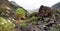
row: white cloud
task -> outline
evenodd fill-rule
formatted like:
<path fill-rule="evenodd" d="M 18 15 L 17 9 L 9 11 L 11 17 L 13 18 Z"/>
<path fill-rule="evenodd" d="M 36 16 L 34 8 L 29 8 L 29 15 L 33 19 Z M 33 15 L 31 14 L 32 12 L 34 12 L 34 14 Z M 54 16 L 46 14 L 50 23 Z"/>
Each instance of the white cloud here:
<path fill-rule="evenodd" d="M 49 6 L 50 7 L 55 4 L 59 2 L 60 2 L 60 0 L 12 0 L 13 1 L 14 1 L 19 5 L 25 8 L 26 9 L 36 9 L 40 7 L 42 5 Z M 10 1 L 11 1 L 11 0 L 10 0 Z"/>

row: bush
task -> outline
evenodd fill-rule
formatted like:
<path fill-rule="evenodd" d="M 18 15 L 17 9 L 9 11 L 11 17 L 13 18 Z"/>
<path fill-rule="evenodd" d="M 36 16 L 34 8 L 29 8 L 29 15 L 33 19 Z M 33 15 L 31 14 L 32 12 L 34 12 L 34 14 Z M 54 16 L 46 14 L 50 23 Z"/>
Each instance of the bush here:
<path fill-rule="evenodd" d="M 33 17 L 28 20 L 30 21 L 37 21 L 38 17 L 33 16 Z"/>
<path fill-rule="evenodd" d="M 49 30 L 56 31 L 60 31 L 60 24 L 57 24 L 56 27 L 49 28 L 51 29 Z"/>
<path fill-rule="evenodd" d="M 34 12 L 30 14 L 29 17 L 29 18 L 34 17 L 32 16 L 38 17 L 38 12 Z"/>
<path fill-rule="evenodd" d="M 24 23 L 21 23 L 20 26 L 22 28 L 23 28 L 28 24 Z"/>
<path fill-rule="evenodd" d="M 21 18 L 19 19 L 24 18 L 25 19 L 27 15 L 27 14 L 23 8 L 18 8 L 15 13 L 16 17 L 15 19 L 18 19 Z"/>
<path fill-rule="evenodd" d="M 0 31 L 9 31 L 14 27 L 12 23 L 11 21 L 10 23 L 10 21 L 3 18 L 0 18 Z"/>

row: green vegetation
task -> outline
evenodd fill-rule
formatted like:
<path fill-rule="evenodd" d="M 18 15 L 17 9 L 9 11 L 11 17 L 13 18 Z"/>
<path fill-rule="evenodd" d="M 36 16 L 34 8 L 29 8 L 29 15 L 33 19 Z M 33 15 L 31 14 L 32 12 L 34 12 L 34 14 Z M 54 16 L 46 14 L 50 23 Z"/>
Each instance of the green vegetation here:
<path fill-rule="evenodd" d="M 2 12 L 2 8 L 0 6 L 0 14 Z"/>
<path fill-rule="evenodd" d="M 13 23 L 8 20 L 4 19 L 5 18 L 0 18 L 0 31 L 9 31 L 14 27 Z"/>
<path fill-rule="evenodd" d="M 21 22 L 20 27 L 23 28 L 28 25 L 26 23 L 22 23 Z"/>
<path fill-rule="evenodd" d="M 57 24 L 55 29 L 55 27 L 50 28 L 51 31 L 60 31 L 60 24 Z"/>
<path fill-rule="evenodd" d="M 38 17 L 33 16 L 33 17 L 30 18 L 29 21 L 37 21 Z"/>
<path fill-rule="evenodd" d="M 28 31 L 30 31 L 30 29 L 34 31 L 37 30 L 40 31 L 40 29 L 45 30 L 41 28 L 46 28 L 47 31 L 47 28 L 46 27 L 50 28 L 51 31 L 60 31 L 60 10 L 55 9 L 55 10 L 50 9 L 49 7 L 43 6 L 41 8 L 39 8 L 39 12 L 33 12 L 34 13 L 28 14 L 27 10 L 24 9 L 24 8 L 21 7 L 17 7 L 17 9 L 14 9 L 14 6 L 13 7 L 10 6 L 11 8 L 9 8 L 9 6 L 6 5 L 6 8 L 5 7 L 3 7 L 2 8 L 0 7 L 0 31 L 9 31 L 14 29 L 16 31 L 16 30 L 19 30 L 20 31 L 20 30 L 24 30 L 25 31 L 25 28 L 28 28 Z M 53 27 L 54 23 L 56 26 Z M 4 4 L 2 4 L 4 6 Z M 8 9 L 10 9 L 9 11 Z M 22 29 L 19 28 L 22 28 Z M 16 25 L 14 26 L 14 25 Z M 12 9 L 11 8 L 12 8 Z M 26 29 L 27 30 L 27 29 Z"/>
<path fill-rule="evenodd" d="M 19 15 L 19 14 L 23 16 L 26 16 L 26 12 L 21 8 L 18 8 L 15 13 L 17 14 L 15 15 Z"/>
<path fill-rule="evenodd" d="M 38 17 L 38 12 L 34 12 L 30 14 L 29 17 L 29 18 L 34 17 L 32 16 Z"/>
<path fill-rule="evenodd" d="M 17 8 L 17 11 L 16 9 L 15 14 L 16 18 L 21 19 L 21 18 L 25 19 L 27 15 L 27 12 L 22 8 Z"/>

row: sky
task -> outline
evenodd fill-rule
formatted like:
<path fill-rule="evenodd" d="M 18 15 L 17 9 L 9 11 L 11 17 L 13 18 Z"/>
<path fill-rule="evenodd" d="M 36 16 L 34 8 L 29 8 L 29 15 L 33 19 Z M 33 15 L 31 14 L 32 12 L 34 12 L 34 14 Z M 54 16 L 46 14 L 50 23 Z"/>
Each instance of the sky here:
<path fill-rule="evenodd" d="M 19 5 L 28 10 L 38 9 L 41 5 L 47 6 L 50 7 L 59 2 L 60 2 L 60 0 L 8 0 L 10 1 L 14 1 Z"/>

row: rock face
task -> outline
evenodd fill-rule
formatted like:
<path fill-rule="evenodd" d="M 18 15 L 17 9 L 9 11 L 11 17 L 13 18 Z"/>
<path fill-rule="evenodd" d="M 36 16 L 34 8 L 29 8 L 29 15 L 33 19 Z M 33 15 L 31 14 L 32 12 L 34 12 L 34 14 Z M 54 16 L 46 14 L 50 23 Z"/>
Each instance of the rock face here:
<path fill-rule="evenodd" d="M 50 8 L 46 6 L 44 6 L 42 5 L 39 10 L 39 15 L 41 16 L 43 16 L 47 17 L 51 12 L 51 8 Z"/>
<path fill-rule="evenodd" d="M 12 8 L 12 9 L 16 10 L 18 8 L 23 8 L 25 10 L 23 7 L 19 6 L 16 2 L 12 1 L 10 1 L 9 4 Z"/>
<path fill-rule="evenodd" d="M 10 16 L 6 14 L 9 14 L 12 9 L 10 5 L 9 6 L 9 1 L 7 0 L 0 0 L 0 4 L 1 2 L 0 7 L 0 12 L 1 10 L 0 16 L 3 17 L 4 16 L 5 18 L 5 13 L 7 17 Z"/>
<path fill-rule="evenodd" d="M 50 8 L 55 9 L 60 9 L 60 2 L 59 2 L 55 4 Z"/>

